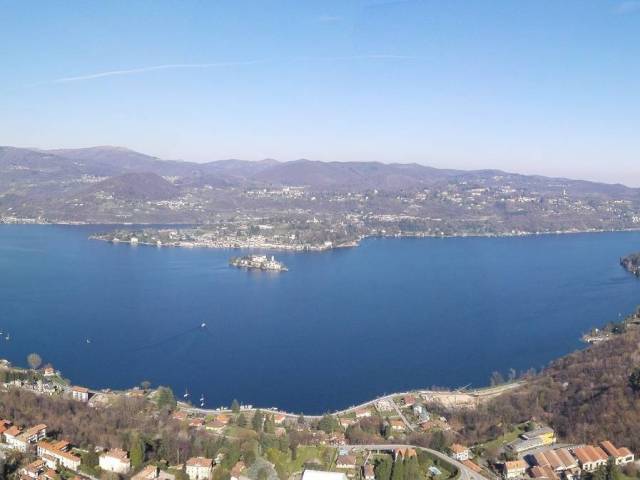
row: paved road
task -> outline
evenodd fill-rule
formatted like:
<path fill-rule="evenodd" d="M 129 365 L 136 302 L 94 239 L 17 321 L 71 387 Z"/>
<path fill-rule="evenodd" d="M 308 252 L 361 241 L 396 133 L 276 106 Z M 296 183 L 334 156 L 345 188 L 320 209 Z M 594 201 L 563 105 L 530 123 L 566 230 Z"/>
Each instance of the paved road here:
<path fill-rule="evenodd" d="M 473 390 L 466 390 L 462 389 L 450 391 L 415 390 L 404 392 L 397 392 L 370 400 L 361 404 L 349 407 L 345 409 L 333 412 L 332 415 L 345 415 L 359 409 L 375 406 L 376 403 L 382 400 L 388 400 L 393 402 L 394 397 L 409 395 L 420 395 L 424 394 L 437 396 L 444 395 L 467 394 L 478 399 L 497 396 L 504 392 L 521 386 L 524 382 L 519 381 L 499 386 Z M 223 413 L 228 413 L 232 410 L 227 409 L 223 410 L 217 410 L 198 408 L 184 404 L 180 404 L 180 409 L 192 413 L 205 415 Z M 290 413 L 278 410 L 272 410 L 265 408 L 261 410 L 284 415 L 290 417 L 297 418 L 299 414 Z M 321 415 L 304 415 L 308 420 L 320 419 Z M 410 424 L 404 419 L 402 413 L 400 415 L 408 426 Z M 247 411 L 253 411 L 257 408 L 253 408 Z"/>
<path fill-rule="evenodd" d="M 460 480 L 487 480 L 486 477 L 473 471 L 458 461 L 453 459 L 441 452 L 434 450 L 417 446 L 397 444 L 385 445 L 348 445 L 343 448 L 370 450 L 378 450 L 382 451 L 387 450 L 393 450 L 401 448 L 413 448 L 413 449 L 425 451 L 455 466 L 460 472 Z"/>

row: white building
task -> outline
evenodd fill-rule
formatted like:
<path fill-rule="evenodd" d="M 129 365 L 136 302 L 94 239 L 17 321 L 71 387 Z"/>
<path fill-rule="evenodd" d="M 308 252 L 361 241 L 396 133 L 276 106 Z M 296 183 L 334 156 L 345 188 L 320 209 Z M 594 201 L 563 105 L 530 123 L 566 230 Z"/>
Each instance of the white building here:
<path fill-rule="evenodd" d="M 37 454 L 46 464 L 50 468 L 56 469 L 58 465 L 74 471 L 80 467 L 81 459 L 70 452 L 70 446 L 69 442 L 63 440 L 52 442 L 44 440 L 37 443 Z"/>
<path fill-rule="evenodd" d="M 84 402 L 88 402 L 89 398 L 89 391 L 87 388 L 83 387 L 75 386 L 77 387 L 73 387 L 71 391 L 73 399 L 79 401 Z"/>
<path fill-rule="evenodd" d="M 11 449 L 25 453 L 27 452 L 30 446 L 34 445 L 39 441 L 45 438 L 46 434 L 46 425 L 40 424 L 23 431 L 16 426 L 11 427 L 4 432 L 5 441 Z"/>
<path fill-rule="evenodd" d="M 211 459 L 200 457 L 193 457 L 186 461 L 186 473 L 191 480 L 210 480 L 212 476 L 213 470 L 213 460 Z"/>
<path fill-rule="evenodd" d="M 99 465 L 102 470 L 122 474 L 127 474 L 131 468 L 131 463 L 126 451 L 119 449 L 112 449 L 106 452 L 105 452 L 99 456 Z"/>
<path fill-rule="evenodd" d="M 304 470 L 301 480 L 347 480 L 346 474 L 338 472 L 332 472 L 309 470 Z"/>
<path fill-rule="evenodd" d="M 450 449 L 451 451 L 451 457 L 459 461 L 464 461 L 470 459 L 470 452 L 468 447 L 461 445 L 456 443 L 456 444 L 451 445 Z"/>

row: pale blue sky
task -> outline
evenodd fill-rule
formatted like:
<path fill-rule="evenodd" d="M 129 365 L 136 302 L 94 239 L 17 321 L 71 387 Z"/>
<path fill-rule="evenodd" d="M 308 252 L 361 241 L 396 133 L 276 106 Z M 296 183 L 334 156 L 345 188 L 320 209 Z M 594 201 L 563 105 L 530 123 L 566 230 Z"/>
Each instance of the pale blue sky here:
<path fill-rule="evenodd" d="M 74 147 L 109 144 L 125 146 L 162 157 L 202 161 L 226 158 L 263 159 L 375 160 L 386 162 L 415 162 L 450 168 L 499 168 L 516 172 L 567 176 L 640 185 L 640 1 L 551 0 L 475 1 L 442 0 L 276 1 L 51 1 L 0 0 L 0 144 L 37 147 Z"/>

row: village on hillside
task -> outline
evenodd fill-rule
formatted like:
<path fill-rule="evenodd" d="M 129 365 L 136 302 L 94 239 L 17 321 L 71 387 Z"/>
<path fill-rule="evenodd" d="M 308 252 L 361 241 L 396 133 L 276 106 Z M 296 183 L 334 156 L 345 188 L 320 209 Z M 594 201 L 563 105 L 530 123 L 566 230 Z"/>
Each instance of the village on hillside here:
<path fill-rule="evenodd" d="M 169 388 L 144 385 L 126 391 L 96 390 L 70 384 L 52 365 L 29 369 L 14 368 L 5 360 L 1 367 L 3 381 L 0 385 L 0 471 L 5 477 L 26 480 L 90 479 L 177 480 L 424 480 L 540 479 L 549 480 L 627 480 L 637 469 L 633 452 L 606 439 L 594 439 L 593 444 L 570 444 L 558 439 L 553 429 L 533 420 L 525 423 L 487 443 L 467 446 L 457 440 L 459 427 L 444 412 L 459 409 L 473 410 L 482 402 L 518 387 L 518 382 L 475 392 L 419 391 L 389 395 L 337 413 L 320 416 L 296 415 L 271 409 L 263 410 L 235 402 L 230 408 L 207 410 L 177 401 Z M 55 428 L 45 423 L 24 424 L 9 416 L 11 412 L 23 418 L 20 405 L 9 407 L 11 395 L 20 397 L 21 402 L 36 405 L 51 402 L 73 414 L 77 411 L 96 418 L 96 428 L 100 428 L 98 413 L 109 413 L 116 405 L 139 408 L 138 414 L 153 422 L 165 423 L 175 437 L 166 440 L 157 432 L 155 439 L 123 422 L 115 441 L 103 445 L 66 435 L 65 420 L 55 419 Z M 47 410 L 32 412 L 31 416 L 47 420 Z M 166 449 L 162 442 L 175 442 L 176 452 Z"/>

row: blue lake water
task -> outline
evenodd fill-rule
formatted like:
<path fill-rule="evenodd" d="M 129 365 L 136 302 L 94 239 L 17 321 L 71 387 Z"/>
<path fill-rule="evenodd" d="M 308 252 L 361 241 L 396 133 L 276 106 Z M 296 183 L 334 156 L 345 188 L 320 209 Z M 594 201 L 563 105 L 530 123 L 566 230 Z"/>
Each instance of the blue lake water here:
<path fill-rule="evenodd" d="M 88 235 L 106 227 L 26 226 L 0 226 L 0 331 L 10 333 L 10 341 L 0 340 L 0 356 L 24 366 L 28 353 L 37 352 L 76 383 L 93 387 L 129 387 L 145 380 L 172 387 L 179 396 L 187 389 L 196 397 L 205 394 L 207 407 L 228 406 L 233 398 L 264 407 L 277 406 L 294 412 L 319 413 L 352 405 L 383 393 L 430 386 L 484 386 L 494 370 L 540 368 L 555 358 L 582 346 L 578 336 L 589 328 L 603 324 L 633 310 L 640 301 L 640 283 L 617 264 L 620 256 L 640 249 L 640 233 L 615 233 L 503 238 L 415 239 L 370 239 L 358 248 L 319 253 L 277 253 L 290 269 L 287 273 L 248 272 L 227 267 L 227 261 L 237 251 L 135 247 L 87 240 Z"/>

